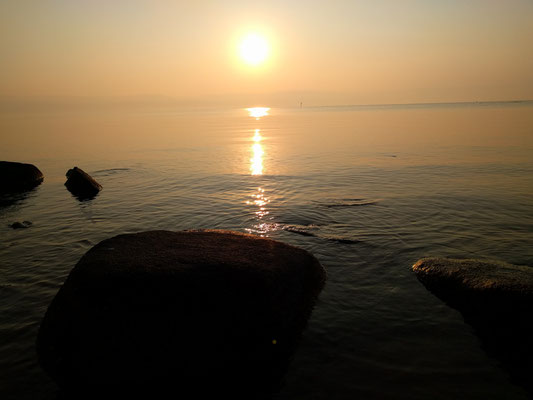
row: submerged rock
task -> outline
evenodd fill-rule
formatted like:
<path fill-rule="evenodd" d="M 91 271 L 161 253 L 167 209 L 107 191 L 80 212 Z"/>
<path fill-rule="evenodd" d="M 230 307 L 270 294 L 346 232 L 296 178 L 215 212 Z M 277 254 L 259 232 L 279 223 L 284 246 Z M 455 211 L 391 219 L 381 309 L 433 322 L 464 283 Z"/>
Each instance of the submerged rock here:
<path fill-rule="evenodd" d="M 43 181 L 44 177 L 42 173 L 38 168 L 31 164 L 14 162 L 0 161 L 0 194 L 21 192 L 29 190 L 39 185 Z"/>
<path fill-rule="evenodd" d="M 88 174 L 79 168 L 75 167 L 68 170 L 66 174 L 67 178 L 65 185 L 70 192 L 76 196 L 81 200 L 89 199 L 94 197 L 103 187 L 97 182 Z"/>
<path fill-rule="evenodd" d="M 25 221 L 21 222 L 15 222 L 9 225 L 11 228 L 16 229 L 22 229 L 29 228 L 32 224 L 32 222 L 28 221 Z"/>
<path fill-rule="evenodd" d="M 318 295 L 325 283 L 325 271 L 316 258 L 306 251 L 269 239 L 228 231 L 151 231 L 134 234 L 121 235 L 102 241 L 85 254 L 74 268 L 50 305 L 40 327 L 37 343 L 37 351 L 41 365 L 64 389 L 76 392 L 76 388 L 88 388 L 92 393 L 102 390 L 136 393 L 152 392 L 153 388 L 170 388 L 175 395 L 211 391 L 249 398 L 254 394 L 274 392 L 278 389 Z"/>
<path fill-rule="evenodd" d="M 440 299 L 461 312 L 466 322 L 470 324 L 480 338 L 486 351 L 499 360 L 503 368 L 507 370 L 515 382 L 525 387 L 533 394 L 533 336 L 533 268 L 483 260 L 465 259 L 427 258 L 418 261 L 412 268 L 419 280 Z"/>
<path fill-rule="evenodd" d="M 316 236 L 316 234 L 312 232 L 312 230 L 316 230 L 318 227 L 314 225 L 305 225 L 307 226 L 299 225 L 284 225 L 282 228 L 283 230 L 301 235 L 306 236 Z"/>

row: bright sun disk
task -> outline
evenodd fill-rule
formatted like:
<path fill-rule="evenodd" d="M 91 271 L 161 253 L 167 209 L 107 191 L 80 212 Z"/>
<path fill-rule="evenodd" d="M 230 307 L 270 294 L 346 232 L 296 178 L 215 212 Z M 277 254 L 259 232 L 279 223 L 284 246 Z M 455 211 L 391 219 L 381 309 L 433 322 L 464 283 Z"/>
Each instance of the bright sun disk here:
<path fill-rule="evenodd" d="M 240 54 L 242 59 L 248 64 L 254 66 L 261 64 L 267 57 L 269 52 L 269 48 L 268 43 L 265 38 L 259 35 L 255 34 L 249 34 L 241 41 L 240 46 Z"/>

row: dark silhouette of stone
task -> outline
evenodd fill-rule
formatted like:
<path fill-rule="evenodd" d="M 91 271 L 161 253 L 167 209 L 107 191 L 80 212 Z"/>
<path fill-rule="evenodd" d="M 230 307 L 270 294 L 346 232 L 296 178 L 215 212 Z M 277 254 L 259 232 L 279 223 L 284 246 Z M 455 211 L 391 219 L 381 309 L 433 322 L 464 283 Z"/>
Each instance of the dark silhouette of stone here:
<path fill-rule="evenodd" d="M 40 184 L 44 178 L 42 173 L 38 168 L 31 164 L 14 162 L 0 161 L 0 194 L 23 192 L 32 189 Z"/>
<path fill-rule="evenodd" d="M 22 229 L 29 228 L 32 224 L 32 222 L 28 221 L 25 221 L 21 222 L 15 222 L 9 225 L 11 228 L 16 229 Z"/>
<path fill-rule="evenodd" d="M 78 167 L 73 168 L 68 170 L 66 174 L 67 178 L 65 185 L 70 192 L 81 200 L 84 200 L 94 198 L 99 192 L 103 187 L 97 182 L 89 175 Z"/>
<path fill-rule="evenodd" d="M 83 256 L 74 268 L 50 305 L 40 327 L 37 343 L 37 350 L 41 366 L 65 391 L 78 394 L 79 387 L 88 393 L 105 392 L 154 397 L 154 391 L 183 395 L 203 393 L 230 394 L 231 398 L 253 398 L 274 392 L 279 389 L 290 360 L 326 278 L 324 269 L 312 255 L 304 250 L 269 239 L 235 232 L 206 230 L 177 232 L 153 231 L 118 236 L 102 241 Z"/>
<path fill-rule="evenodd" d="M 418 261 L 412 268 L 419 280 L 434 294 L 452 307 L 460 311 L 465 319 L 474 329 L 488 354 L 499 360 L 502 367 L 507 370 L 515 383 L 522 385 L 533 395 L 533 316 L 533 267 L 519 266 L 492 261 L 467 259 L 426 258 Z"/>

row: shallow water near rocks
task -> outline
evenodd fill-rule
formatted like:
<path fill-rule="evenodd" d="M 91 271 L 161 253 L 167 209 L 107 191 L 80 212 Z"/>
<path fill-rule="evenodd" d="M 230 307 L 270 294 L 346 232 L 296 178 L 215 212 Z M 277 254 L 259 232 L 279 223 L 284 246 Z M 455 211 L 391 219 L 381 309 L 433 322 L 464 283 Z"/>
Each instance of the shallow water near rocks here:
<path fill-rule="evenodd" d="M 90 110 L 0 113 L 0 160 L 35 163 L 45 175 L 44 183 L 27 194 L 2 199 L 0 213 L 0 396 L 4 399 L 54 399 L 58 390 L 37 365 L 34 344 L 40 320 L 54 295 L 80 257 L 97 242 L 114 235 L 156 229 L 176 230 L 204 228 L 229 229 L 265 236 L 304 248 L 313 253 L 328 271 L 328 282 L 320 297 L 286 379 L 280 399 L 451 399 L 528 398 L 484 351 L 470 326 L 464 323 L 460 314 L 437 299 L 419 283 L 410 268 L 422 256 L 489 258 L 533 267 L 533 103 L 513 103 L 283 109 L 270 109 L 267 115 L 252 118 L 246 109 L 174 110 L 170 109 Z M 64 188 L 66 170 L 76 165 L 92 175 L 104 188 L 94 199 L 80 202 Z M 9 226 L 18 221 L 31 221 L 28 229 L 13 229 Z"/>

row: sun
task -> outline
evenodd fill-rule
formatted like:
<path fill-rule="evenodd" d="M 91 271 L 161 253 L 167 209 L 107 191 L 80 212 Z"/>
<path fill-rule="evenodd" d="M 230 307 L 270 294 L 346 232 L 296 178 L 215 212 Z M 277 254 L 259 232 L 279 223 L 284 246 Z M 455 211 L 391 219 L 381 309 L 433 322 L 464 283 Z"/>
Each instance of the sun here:
<path fill-rule="evenodd" d="M 257 66 L 263 63 L 267 59 L 269 52 L 269 46 L 267 41 L 264 37 L 254 33 L 250 33 L 244 37 L 240 43 L 239 49 L 240 55 L 244 62 L 249 65 L 253 66 Z"/>

